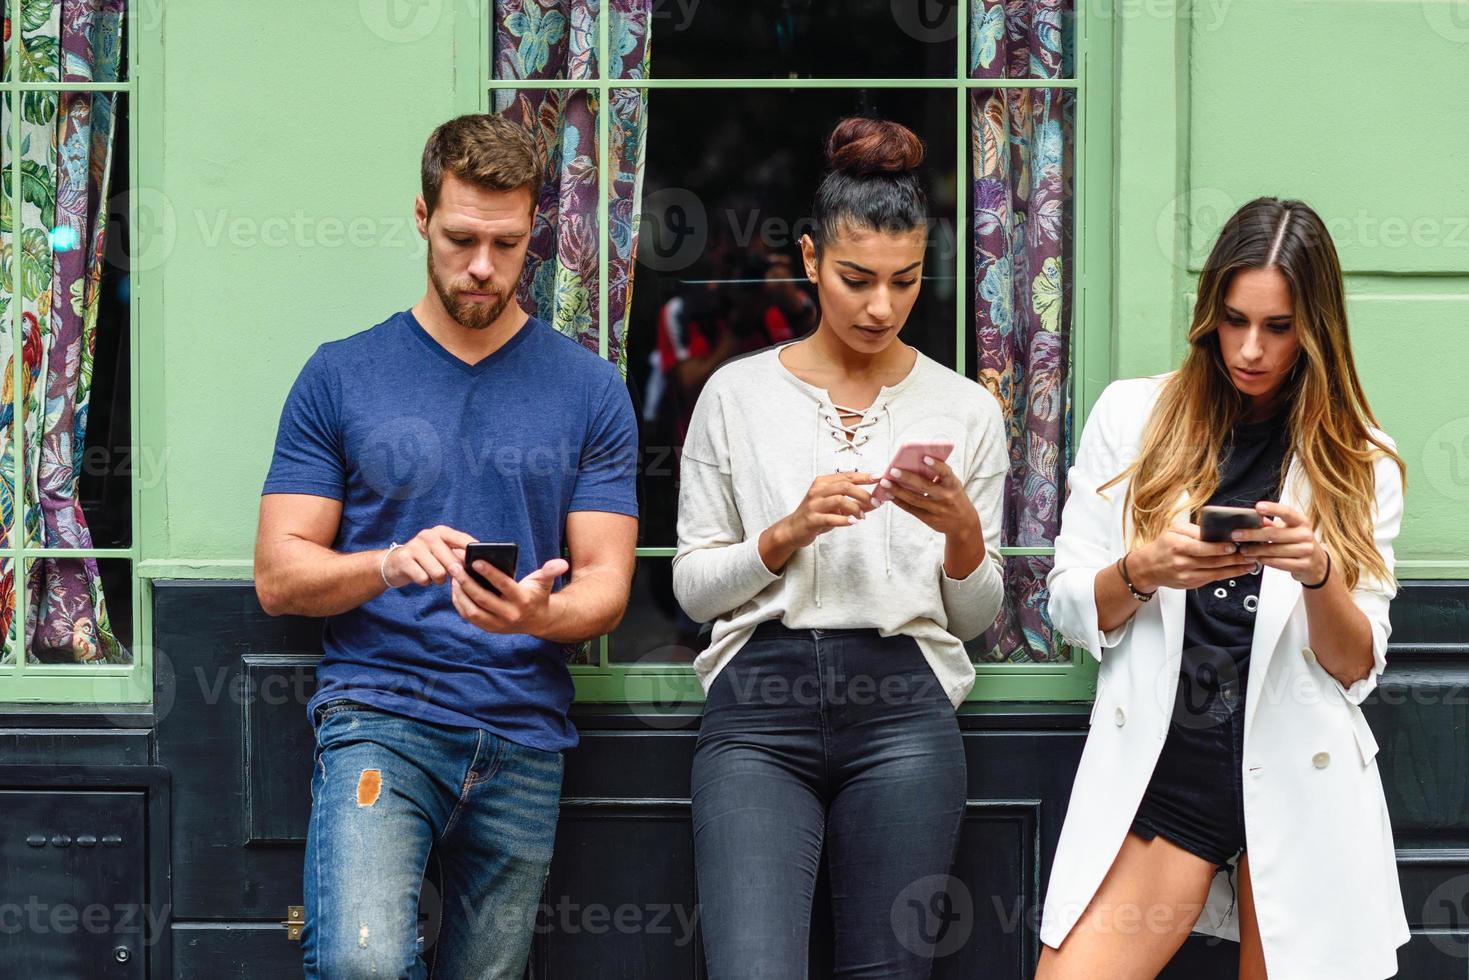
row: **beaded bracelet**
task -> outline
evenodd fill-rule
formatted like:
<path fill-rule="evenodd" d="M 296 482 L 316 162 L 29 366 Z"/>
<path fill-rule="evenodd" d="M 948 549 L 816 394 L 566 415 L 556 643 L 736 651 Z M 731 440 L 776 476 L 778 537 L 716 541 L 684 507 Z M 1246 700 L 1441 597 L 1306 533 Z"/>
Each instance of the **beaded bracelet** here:
<path fill-rule="evenodd" d="M 1127 570 L 1126 562 L 1127 554 L 1124 554 L 1118 562 L 1119 571 L 1127 588 L 1135 600 L 1145 603 L 1151 600 L 1156 595 L 1156 589 L 1151 592 L 1145 593 L 1140 592 L 1134 585 Z"/>

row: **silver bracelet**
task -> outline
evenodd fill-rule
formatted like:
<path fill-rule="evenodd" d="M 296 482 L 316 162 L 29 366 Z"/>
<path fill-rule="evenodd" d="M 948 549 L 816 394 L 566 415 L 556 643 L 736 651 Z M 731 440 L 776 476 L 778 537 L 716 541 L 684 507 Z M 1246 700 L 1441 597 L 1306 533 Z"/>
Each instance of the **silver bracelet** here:
<path fill-rule="evenodd" d="M 388 580 L 386 573 L 386 562 L 394 550 L 403 546 L 394 541 L 384 554 L 380 564 L 380 573 L 385 585 L 389 589 L 397 588 Z"/>

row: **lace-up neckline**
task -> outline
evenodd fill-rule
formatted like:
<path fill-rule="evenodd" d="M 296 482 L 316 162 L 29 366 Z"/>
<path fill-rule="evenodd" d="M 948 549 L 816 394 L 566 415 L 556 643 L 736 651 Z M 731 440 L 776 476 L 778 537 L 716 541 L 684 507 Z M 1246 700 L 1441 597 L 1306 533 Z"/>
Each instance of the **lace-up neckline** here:
<path fill-rule="evenodd" d="M 904 377 L 892 386 L 881 386 L 870 406 L 865 411 L 837 404 L 826 390 L 800 378 L 780 360 L 780 349 L 799 341 L 791 341 L 777 346 L 773 355 L 780 373 L 815 402 L 818 432 L 812 444 L 812 475 L 832 470 L 821 462 L 826 438 L 836 439 L 833 454 L 839 460 L 836 470 L 858 470 L 884 466 L 887 459 L 873 461 L 863 456 L 863 448 L 870 440 L 872 427 L 882 422 L 889 449 L 893 444 L 894 424 L 889 404 L 897 394 L 914 382 L 924 368 L 922 352 L 915 350 L 914 363 Z M 882 513 L 884 574 L 892 577 L 891 545 L 893 504 L 885 504 L 878 508 Z M 818 608 L 822 606 L 821 567 L 822 537 L 818 536 L 812 546 L 813 600 Z M 842 412 L 861 417 L 851 424 L 842 422 Z"/>
<path fill-rule="evenodd" d="M 868 409 L 857 409 L 829 402 L 828 406 L 834 411 L 830 413 L 823 412 L 823 417 L 829 427 L 827 431 L 839 444 L 838 452 L 858 450 L 870 440 L 870 432 L 864 431 L 880 421 L 880 411 L 868 414 L 871 408 L 881 408 L 876 403 Z M 859 416 L 858 421 L 849 425 L 841 421 L 842 415 L 852 415 Z"/>

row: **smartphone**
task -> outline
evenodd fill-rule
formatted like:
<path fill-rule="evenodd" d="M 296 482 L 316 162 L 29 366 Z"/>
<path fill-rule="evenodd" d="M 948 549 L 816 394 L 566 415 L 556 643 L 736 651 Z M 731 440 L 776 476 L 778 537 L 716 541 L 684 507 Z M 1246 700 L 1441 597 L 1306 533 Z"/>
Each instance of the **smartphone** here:
<path fill-rule="evenodd" d="M 514 579 L 518 562 L 518 543 L 497 543 L 473 542 L 466 545 L 465 569 L 473 580 L 496 596 L 502 594 L 490 584 L 489 580 L 473 569 L 474 562 L 484 560 L 507 575 Z"/>
<path fill-rule="evenodd" d="M 1235 530 L 1259 528 L 1263 526 L 1263 517 L 1257 510 L 1250 508 L 1208 505 L 1201 508 L 1199 524 L 1201 541 L 1220 543 L 1230 541 L 1230 533 Z"/>
<path fill-rule="evenodd" d="M 922 463 L 924 455 L 944 462 L 954 449 L 954 442 L 939 440 L 928 442 L 906 442 L 901 445 L 888 465 L 878 476 L 887 476 L 894 468 L 931 477 L 932 471 Z M 891 498 L 890 492 L 879 485 L 872 492 L 873 501 L 880 504 Z"/>

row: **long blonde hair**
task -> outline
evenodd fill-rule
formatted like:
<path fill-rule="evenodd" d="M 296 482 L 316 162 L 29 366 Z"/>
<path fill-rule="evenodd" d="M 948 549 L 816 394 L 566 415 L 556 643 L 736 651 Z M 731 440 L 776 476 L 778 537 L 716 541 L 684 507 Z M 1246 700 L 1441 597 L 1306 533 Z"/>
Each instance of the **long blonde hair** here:
<path fill-rule="evenodd" d="M 1385 455 L 1394 459 L 1406 484 L 1406 468 L 1400 456 L 1368 428 L 1381 428 L 1368 404 L 1356 372 L 1349 339 L 1342 274 L 1335 247 L 1320 217 L 1303 202 L 1261 197 L 1245 205 L 1226 222 L 1201 273 L 1184 362 L 1164 383 L 1143 431 L 1139 454 L 1127 468 L 1098 488 L 1098 493 L 1131 476 L 1126 499 L 1131 526 L 1130 547 L 1152 542 L 1181 513 L 1193 514 L 1211 498 L 1220 481 L 1218 461 L 1228 433 L 1247 408 L 1222 359 L 1217 331 L 1230 281 L 1238 270 L 1277 268 L 1289 283 L 1294 303 L 1293 321 L 1300 345 L 1297 360 L 1279 396 L 1286 401 L 1291 452 L 1298 458 L 1311 489 L 1305 513 L 1350 590 L 1365 572 L 1385 584 L 1395 581 L 1374 543 L 1375 461 Z M 1280 476 L 1283 485 L 1292 453 L 1287 453 Z M 1176 503 L 1186 490 L 1186 503 Z"/>

